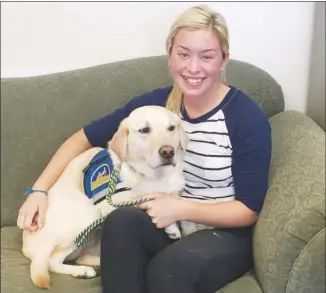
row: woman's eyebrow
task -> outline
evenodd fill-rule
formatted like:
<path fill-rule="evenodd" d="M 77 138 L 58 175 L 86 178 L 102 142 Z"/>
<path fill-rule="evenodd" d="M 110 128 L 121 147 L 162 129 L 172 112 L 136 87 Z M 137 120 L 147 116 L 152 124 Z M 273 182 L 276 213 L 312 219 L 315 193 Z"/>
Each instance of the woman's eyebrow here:
<path fill-rule="evenodd" d="M 202 52 L 207 52 L 212 51 L 217 52 L 216 49 L 207 49 L 200 51 L 200 52 L 204 53 Z M 185 50 L 190 51 L 192 51 L 188 48 L 180 45 L 176 47 L 179 47 Z"/>

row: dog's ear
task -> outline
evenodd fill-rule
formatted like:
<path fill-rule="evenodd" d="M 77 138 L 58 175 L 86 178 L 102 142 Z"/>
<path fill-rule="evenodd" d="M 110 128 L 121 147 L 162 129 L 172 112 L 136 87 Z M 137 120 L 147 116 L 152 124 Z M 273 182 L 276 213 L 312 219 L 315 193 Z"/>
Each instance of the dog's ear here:
<path fill-rule="evenodd" d="M 180 142 L 180 145 L 183 150 L 186 150 L 187 146 L 189 142 L 189 138 L 187 134 L 183 128 L 181 121 L 181 119 L 178 124 L 178 130 Z"/>
<path fill-rule="evenodd" d="M 125 161 L 126 156 L 127 152 L 127 140 L 129 132 L 127 123 L 127 119 L 124 119 L 120 125 L 117 131 L 113 136 L 112 138 L 108 143 L 109 149 L 111 149 L 119 158 L 121 162 Z"/>

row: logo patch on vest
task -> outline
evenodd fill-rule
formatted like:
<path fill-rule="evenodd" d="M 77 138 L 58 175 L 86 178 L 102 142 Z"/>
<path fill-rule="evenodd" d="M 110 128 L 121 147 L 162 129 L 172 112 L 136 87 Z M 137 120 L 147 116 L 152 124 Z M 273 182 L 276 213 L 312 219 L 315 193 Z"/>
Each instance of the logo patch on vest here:
<path fill-rule="evenodd" d="M 92 175 L 90 180 L 91 184 L 90 188 L 92 192 L 93 191 L 97 189 L 96 188 L 100 187 L 101 185 L 106 184 L 109 182 L 110 182 L 110 176 L 111 172 L 108 165 L 106 164 L 102 164 L 96 169 Z"/>
<path fill-rule="evenodd" d="M 95 204 L 104 199 L 107 194 L 107 189 L 111 183 L 110 176 L 112 172 L 114 167 L 113 162 L 111 158 L 108 154 L 108 150 L 104 149 L 94 156 L 88 165 L 84 170 L 84 189 L 85 193 L 88 197 L 88 198 L 92 199 L 94 204 Z M 119 179 L 117 183 L 121 182 Z"/>

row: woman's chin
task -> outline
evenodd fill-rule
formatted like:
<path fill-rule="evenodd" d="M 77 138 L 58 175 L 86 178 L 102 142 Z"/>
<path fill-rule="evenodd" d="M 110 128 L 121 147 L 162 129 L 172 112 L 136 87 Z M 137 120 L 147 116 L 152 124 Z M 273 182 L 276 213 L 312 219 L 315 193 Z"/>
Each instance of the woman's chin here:
<path fill-rule="evenodd" d="M 182 91 L 184 96 L 198 97 L 198 96 L 202 95 L 203 91 L 204 92 L 203 88 L 204 90 L 203 84 L 202 84 L 198 86 L 191 86 L 182 81 L 181 80 L 181 84 L 179 81 L 178 85 L 181 90 Z"/>
<path fill-rule="evenodd" d="M 200 97 L 204 94 L 205 90 L 203 87 L 196 88 L 192 88 L 185 87 L 181 88 L 182 91 L 184 96 L 186 96 L 188 98 L 196 98 Z"/>

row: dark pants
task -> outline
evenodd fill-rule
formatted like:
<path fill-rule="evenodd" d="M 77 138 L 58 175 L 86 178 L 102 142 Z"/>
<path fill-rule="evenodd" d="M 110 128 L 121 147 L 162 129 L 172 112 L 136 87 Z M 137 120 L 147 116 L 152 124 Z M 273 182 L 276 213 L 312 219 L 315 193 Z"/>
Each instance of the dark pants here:
<path fill-rule="evenodd" d="M 223 229 L 212 229 L 199 231 L 177 241 L 173 241 L 167 237 L 163 229 L 157 229 L 149 217 L 144 211 L 131 207 L 118 208 L 110 214 L 104 224 L 101 245 L 101 277 L 103 293 L 212 293 L 246 273 L 252 266 L 251 228 Z"/>

